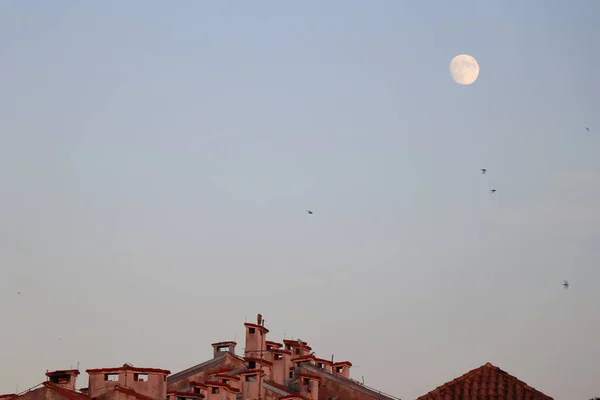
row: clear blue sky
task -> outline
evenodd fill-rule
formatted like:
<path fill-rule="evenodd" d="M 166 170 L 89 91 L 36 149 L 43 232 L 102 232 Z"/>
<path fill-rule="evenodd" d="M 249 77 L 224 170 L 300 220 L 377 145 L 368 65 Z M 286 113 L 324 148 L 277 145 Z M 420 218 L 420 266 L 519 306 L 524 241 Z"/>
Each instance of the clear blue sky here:
<path fill-rule="evenodd" d="M 355 378 L 405 399 L 414 398 L 489 361 L 557 399 L 585 399 L 600 394 L 600 264 L 600 120 L 599 116 L 600 1 L 308 1 L 296 2 L 26 1 L 1 1 L 0 5 L 0 392 L 23 390 L 43 381 L 45 369 L 106 367 L 129 363 L 178 371 L 211 357 L 211 342 L 242 338 L 244 318 L 263 313 L 274 340 L 294 336 L 308 341 L 320 356 L 352 360 Z M 476 57 L 482 67 L 478 82 L 460 87 L 449 76 L 449 60 L 463 52 Z M 569 291 L 560 287 L 564 278 L 572 282 Z"/>

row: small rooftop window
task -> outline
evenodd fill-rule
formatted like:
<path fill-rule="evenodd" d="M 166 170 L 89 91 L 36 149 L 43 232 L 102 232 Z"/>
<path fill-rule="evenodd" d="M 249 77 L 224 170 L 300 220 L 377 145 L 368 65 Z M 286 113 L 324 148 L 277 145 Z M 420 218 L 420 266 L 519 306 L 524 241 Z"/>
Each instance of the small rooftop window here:
<path fill-rule="evenodd" d="M 249 369 L 256 369 L 256 362 L 254 361 L 249 361 Z"/>
<path fill-rule="evenodd" d="M 255 375 L 247 375 L 245 380 L 247 381 L 245 382 L 256 382 L 257 380 L 257 376 Z"/>
<path fill-rule="evenodd" d="M 140 373 L 134 373 L 134 381 L 137 382 L 147 382 L 148 380 L 148 374 Z"/>
<path fill-rule="evenodd" d="M 336 368 L 336 372 L 338 373 L 342 373 L 344 369 L 344 367 L 342 366 L 337 366 Z"/>
<path fill-rule="evenodd" d="M 317 364 L 318 368 L 324 369 L 324 363 L 320 362 Z"/>
<path fill-rule="evenodd" d="M 55 375 L 50 377 L 50 381 L 53 383 L 58 384 L 65 384 L 69 383 L 70 379 L 70 376 L 67 374 L 63 374 L 65 375 Z"/>
<path fill-rule="evenodd" d="M 115 381 L 115 382 L 119 381 L 119 374 L 117 373 L 106 373 L 108 374 L 104 374 L 104 380 L 107 381 Z"/>
<path fill-rule="evenodd" d="M 255 328 L 251 327 L 249 329 L 249 334 L 255 334 Z"/>
<path fill-rule="evenodd" d="M 220 391 L 218 387 L 212 387 L 212 394 L 219 394 Z"/>
<path fill-rule="evenodd" d="M 282 354 L 274 354 L 274 360 L 279 360 L 283 359 L 283 358 Z"/>

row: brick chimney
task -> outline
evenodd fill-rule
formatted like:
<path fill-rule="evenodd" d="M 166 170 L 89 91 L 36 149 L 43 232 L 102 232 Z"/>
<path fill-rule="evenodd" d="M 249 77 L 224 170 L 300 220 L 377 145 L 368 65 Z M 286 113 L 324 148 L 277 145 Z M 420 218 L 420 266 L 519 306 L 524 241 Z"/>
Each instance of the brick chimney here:
<path fill-rule="evenodd" d="M 266 355 L 266 336 L 269 331 L 264 325 L 264 320 L 261 314 L 257 314 L 257 324 L 249 323 L 245 323 L 246 330 L 245 357 L 262 358 Z"/>
<path fill-rule="evenodd" d="M 47 371 L 46 375 L 51 383 L 62 387 L 69 390 L 75 390 L 76 386 L 76 381 L 77 377 L 80 373 L 80 371 L 76 369 L 70 370 L 59 370 L 48 372 Z"/>
<path fill-rule="evenodd" d="M 352 363 L 348 361 L 341 361 L 343 362 L 339 362 L 333 363 L 333 373 L 348 379 L 350 378 L 350 368 L 352 367 Z"/>

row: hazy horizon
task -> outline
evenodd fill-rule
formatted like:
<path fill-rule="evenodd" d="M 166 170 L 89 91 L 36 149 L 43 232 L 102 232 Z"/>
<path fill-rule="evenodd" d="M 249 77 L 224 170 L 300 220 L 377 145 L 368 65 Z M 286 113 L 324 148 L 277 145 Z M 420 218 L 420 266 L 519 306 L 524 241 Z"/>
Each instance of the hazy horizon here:
<path fill-rule="evenodd" d="M 262 313 L 273 341 L 292 336 L 307 341 L 320 357 L 351 360 L 353 378 L 403 399 L 416 398 L 488 361 L 558 400 L 585 400 L 600 395 L 600 294 L 596 287 L 600 279 L 600 125 L 599 110 L 600 3 L 592 1 L 418 2 L 379 1 L 277 2 L 106 2 L 0 2 L 0 314 L 0 394 L 23 390 L 43 382 L 45 370 L 118 366 L 124 363 L 179 371 L 212 357 L 211 343 L 235 338 L 243 348 L 243 321 Z M 476 57 L 482 70 L 473 86 L 458 86 L 449 75 L 449 63 L 459 53 Z"/>

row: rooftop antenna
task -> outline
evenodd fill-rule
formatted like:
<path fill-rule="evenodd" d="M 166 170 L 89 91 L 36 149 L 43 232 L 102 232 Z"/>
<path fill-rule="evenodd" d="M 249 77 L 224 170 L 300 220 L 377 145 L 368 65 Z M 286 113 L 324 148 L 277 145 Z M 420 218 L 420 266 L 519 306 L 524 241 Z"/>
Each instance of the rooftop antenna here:
<path fill-rule="evenodd" d="M 364 387 L 364 376 L 360 376 L 362 377 L 362 384 Z"/>
<path fill-rule="evenodd" d="M 78 360 L 77 365 L 77 370 L 79 370 L 80 363 Z"/>
<path fill-rule="evenodd" d="M 334 361 L 334 354 L 332 354 L 331 358 L 331 362 L 333 365 Z"/>

